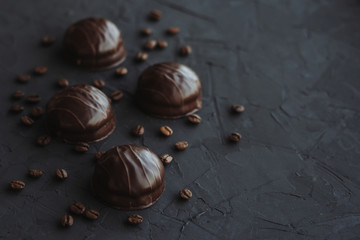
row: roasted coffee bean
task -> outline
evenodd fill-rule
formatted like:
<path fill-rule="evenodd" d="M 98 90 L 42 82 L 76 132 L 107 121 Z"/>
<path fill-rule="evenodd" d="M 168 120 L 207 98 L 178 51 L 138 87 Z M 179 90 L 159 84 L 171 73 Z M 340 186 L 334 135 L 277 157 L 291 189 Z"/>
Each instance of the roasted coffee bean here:
<path fill-rule="evenodd" d="M 158 40 L 157 43 L 157 47 L 161 49 L 167 48 L 168 47 L 168 43 L 166 41 L 162 40 Z"/>
<path fill-rule="evenodd" d="M 92 220 L 96 220 L 99 216 L 100 215 L 99 212 L 93 209 L 89 209 L 85 211 L 85 215 L 87 218 Z"/>
<path fill-rule="evenodd" d="M 136 56 L 136 61 L 141 62 L 146 61 L 148 58 L 148 54 L 143 52 L 139 52 Z"/>
<path fill-rule="evenodd" d="M 171 27 L 167 29 L 166 32 L 167 34 L 171 35 L 175 35 L 179 33 L 180 29 L 181 28 L 175 27 Z"/>
<path fill-rule="evenodd" d="M 144 45 L 144 49 L 149 50 L 153 50 L 156 46 L 157 44 L 155 40 L 148 40 Z"/>
<path fill-rule="evenodd" d="M 140 30 L 141 35 L 146 36 L 148 36 L 152 34 L 152 30 L 148 28 L 144 28 Z"/>
<path fill-rule="evenodd" d="M 137 136 L 142 136 L 144 134 L 144 130 L 145 130 L 143 126 L 141 125 L 137 125 L 133 130 L 133 134 Z"/>
<path fill-rule="evenodd" d="M 60 179 L 62 180 L 67 178 L 68 176 L 68 174 L 66 170 L 64 169 L 57 169 L 56 172 L 56 176 Z"/>
<path fill-rule="evenodd" d="M 137 214 L 133 214 L 128 217 L 128 222 L 131 224 L 138 225 L 136 224 L 141 224 L 143 221 L 143 217 Z"/>
<path fill-rule="evenodd" d="M 61 225 L 64 227 L 71 227 L 73 225 L 74 221 L 73 217 L 70 215 L 63 215 L 65 216 L 61 217 Z"/>
<path fill-rule="evenodd" d="M 79 202 L 75 202 L 75 203 L 71 205 L 69 209 L 71 210 L 69 211 L 75 214 L 80 215 L 84 213 L 86 209 L 86 208 L 83 204 Z"/>
<path fill-rule="evenodd" d="M 201 117 L 199 115 L 195 114 L 192 114 L 188 116 L 188 121 L 195 124 L 199 124 L 201 121 Z"/>
<path fill-rule="evenodd" d="M 191 54 L 192 52 L 192 50 L 190 46 L 184 46 L 180 48 L 180 54 L 183 56 L 187 56 Z"/>
<path fill-rule="evenodd" d="M 30 126 L 34 124 L 34 120 L 28 116 L 25 115 L 21 117 L 21 122 L 26 126 Z"/>
<path fill-rule="evenodd" d="M 28 175 L 33 178 L 38 178 L 42 176 L 44 172 L 42 170 L 36 169 L 31 169 L 30 171 L 29 169 Z"/>
<path fill-rule="evenodd" d="M 37 118 L 41 116 L 42 116 L 44 111 L 42 107 L 38 106 L 34 107 L 31 109 L 31 111 L 30 115 L 35 118 Z"/>
<path fill-rule="evenodd" d="M 23 91 L 19 90 L 15 91 L 12 95 L 12 98 L 15 99 L 20 99 L 24 97 L 25 93 Z"/>
<path fill-rule="evenodd" d="M 10 110 L 12 111 L 10 112 L 18 113 L 23 111 L 24 110 L 24 106 L 17 104 L 16 104 L 12 106 Z"/>
<path fill-rule="evenodd" d="M 152 10 L 149 14 L 149 19 L 155 21 L 159 21 L 162 17 L 162 13 L 158 10 Z"/>
<path fill-rule="evenodd" d="M 105 82 L 102 80 L 94 80 L 93 83 L 94 86 L 100 89 L 104 87 L 105 86 Z"/>
<path fill-rule="evenodd" d="M 118 76 L 123 76 L 127 74 L 128 73 L 128 69 L 125 67 L 118 67 L 117 69 L 116 67 L 115 74 Z"/>
<path fill-rule="evenodd" d="M 234 132 L 235 133 L 231 133 L 231 135 L 229 137 L 230 140 L 234 142 L 239 142 L 240 141 L 242 137 L 240 133 Z"/>
<path fill-rule="evenodd" d="M 34 73 L 37 75 L 42 75 L 46 73 L 47 71 L 47 67 L 43 66 L 39 66 L 34 69 Z"/>
<path fill-rule="evenodd" d="M 173 134 L 173 130 L 168 126 L 163 126 L 159 128 L 161 129 L 160 130 L 163 135 L 167 136 L 171 136 Z"/>
<path fill-rule="evenodd" d="M 171 163 L 173 159 L 174 158 L 170 155 L 168 154 L 164 154 L 160 156 L 160 160 L 162 161 L 164 165 L 167 165 Z"/>
<path fill-rule="evenodd" d="M 184 189 L 180 191 L 179 192 L 180 197 L 185 200 L 189 200 L 192 196 L 192 192 L 188 189 L 184 188 L 186 189 Z"/>
<path fill-rule="evenodd" d="M 40 95 L 36 94 L 31 94 L 27 96 L 26 101 L 30 103 L 37 103 L 42 100 L 41 99 Z"/>
<path fill-rule="evenodd" d="M 175 146 L 178 150 L 182 151 L 188 148 L 188 142 L 186 141 L 180 141 L 176 143 Z"/>
<path fill-rule="evenodd" d="M 95 154 L 95 159 L 97 160 L 101 159 L 101 158 L 105 152 L 104 151 L 100 151 Z"/>
<path fill-rule="evenodd" d="M 243 105 L 239 105 L 235 104 L 237 105 L 232 105 L 231 108 L 232 112 L 237 113 L 243 113 L 245 111 L 245 107 Z"/>
<path fill-rule="evenodd" d="M 121 91 L 117 90 L 111 93 L 111 99 L 114 101 L 118 101 L 123 98 L 123 93 Z"/>
<path fill-rule="evenodd" d="M 19 190 L 17 191 L 24 189 L 25 187 L 25 183 L 22 181 L 18 180 L 14 180 L 9 183 L 10 188 L 14 190 Z"/>
<path fill-rule="evenodd" d="M 39 137 L 38 136 L 37 143 L 39 146 L 44 146 L 49 144 L 51 140 L 51 137 L 47 135 L 43 135 Z"/>
<path fill-rule="evenodd" d="M 69 81 L 68 80 L 64 78 L 59 78 L 61 79 L 58 79 L 57 83 L 59 87 L 60 87 L 64 88 L 69 86 Z"/>
<path fill-rule="evenodd" d="M 21 83 L 25 83 L 29 82 L 29 81 L 31 77 L 28 75 L 20 75 L 17 77 L 17 81 Z"/>
<path fill-rule="evenodd" d="M 74 150 L 80 153 L 83 153 L 88 151 L 90 146 L 86 143 L 85 142 L 77 144 L 74 148 Z"/>
<path fill-rule="evenodd" d="M 51 36 L 44 36 L 41 41 L 42 45 L 47 46 L 51 45 L 55 40 L 55 38 Z"/>

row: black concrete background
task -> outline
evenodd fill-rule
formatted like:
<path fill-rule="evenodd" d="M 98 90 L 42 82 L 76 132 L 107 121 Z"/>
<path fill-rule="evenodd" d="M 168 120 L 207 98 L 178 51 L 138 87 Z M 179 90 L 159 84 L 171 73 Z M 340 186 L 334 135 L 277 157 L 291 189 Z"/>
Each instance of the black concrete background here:
<path fill-rule="evenodd" d="M 0 151 L 0 239 L 360 239 L 360 147 L 360 68 L 360 2 L 355 0 L 305 0 L 171 1 L 167 0 L 115 1 L 38 1 L 0 1 L 0 16 L 1 142 Z M 35 146 L 35 139 L 43 133 L 44 116 L 31 127 L 23 127 L 19 121 L 21 115 L 29 113 L 32 105 L 26 104 L 24 113 L 14 115 L 7 111 L 15 102 L 9 97 L 18 88 L 27 93 L 38 93 L 42 96 L 41 107 L 57 91 L 56 80 L 61 77 L 67 77 L 71 84 L 90 83 L 97 78 L 106 80 L 105 94 L 119 88 L 126 93 L 124 99 L 113 105 L 117 120 L 117 129 L 108 139 L 92 145 L 88 153 L 78 155 L 72 151 L 72 146 L 55 141 L 43 148 Z M 154 206 L 142 211 L 119 211 L 108 207 L 93 197 L 90 191 L 89 180 L 94 168 L 94 154 L 100 150 L 106 150 L 115 145 L 127 143 L 143 144 L 158 154 L 167 153 L 173 154 L 175 159 L 166 169 L 166 191 Z M 176 61 L 192 67 L 201 77 L 203 88 L 203 108 L 199 113 L 204 121 L 198 126 L 190 126 L 185 119 L 171 120 L 155 119 L 144 114 L 131 102 L 138 76 L 145 67 L 161 61 Z M 69 25 L 78 20 L 90 16 L 107 17 L 121 29 L 129 56 L 124 64 L 130 71 L 125 78 L 115 78 L 112 70 L 100 72 L 86 72 L 69 65 L 60 58 L 62 36 Z M 169 46 L 166 50 L 150 52 L 148 62 L 135 65 L 133 58 L 146 39 L 139 36 L 141 27 L 151 27 L 154 33 L 150 38 L 168 40 Z M 86 206 L 100 210 L 101 218 L 92 222 L 76 215 L 72 229 L 62 229 L 59 224 L 60 217 L 68 212 L 68 206 L 76 200 L 83 202 Z M 38 64 L 49 67 L 47 75 L 32 78 L 28 84 L 19 84 L 14 80 L 18 74 L 31 72 Z M 25 180 L 26 188 L 19 193 L 8 192 L 8 183 L 14 179 Z M 128 215 L 135 212 L 141 214 L 145 221 L 139 226 L 133 227 L 125 223 Z M 163 19 L 157 23 L 147 22 L 146 15 L 154 8 L 163 11 Z M 193 198 L 187 202 L 177 200 L 177 192 L 185 186 L 193 191 Z M 31 168 L 41 168 L 47 173 L 38 180 L 29 179 L 26 172 Z M 70 177 L 64 182 L 57 182 L 54 177 L 56 168 L 66 168 Z M 57 40 L 53 46 L 46 48 L 40 46 L 39 41 L 46 34 L 55 36 Z M 230 114 L 229 107 L 235 103 L 245 104 L 246 112 L 240 116 Z M 191 145 L 185 152 L 175 152 L 172 145 L 178 140 L 187 140 Z M 193 54 L 187 58 L 177 56 L 178 48 L 185 44 L 192 45 Z M 169 139 L 159 136 L 159 127 L 165 124 L 171 126 L 175 133 Z M 233 131 L 238 131 L 244 136 L 240 144 L 230 144 L 226 137 Z M 137 123 L 145 126 L 145 135 L 140 138 L 131 137 L 130 132 Z M 167 37 L 163 31 L 170 26 L 177 26 L 182 29 L 178 36 Z"/>

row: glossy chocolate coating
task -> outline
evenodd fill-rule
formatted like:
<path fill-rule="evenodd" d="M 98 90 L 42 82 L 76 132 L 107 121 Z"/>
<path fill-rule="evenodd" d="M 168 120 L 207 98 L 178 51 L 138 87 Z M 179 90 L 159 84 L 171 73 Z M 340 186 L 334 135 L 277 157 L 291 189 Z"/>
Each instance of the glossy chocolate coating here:
<path fill-rule="evenodd" d="M 179 118 L 197 111 L 201 108 L 202 104 L 201 87 L 201 83 L 196 73 L 188 67 L 182 64 L 169 62 L 170 63 L 159 63 L 151 66 L 144 70 L 139 78 L 136 95 L 136 99 L 140 107 L 149 114 L 161 118 Z"/>
<path fill-rule="evenodd" d="M 63 42 L 64 52 L 67 58 L 73 63 L 89 70 L 101 70 L 110 68 L 120 64 L 126 59 L 126 50 L 119 30 L 113 22 L 103 18 L 88 18 L 77 22 L 72 25 L 67 29 Z"/>
<path fill-rule="evenodd" d="M 164 175 L 164 167 L 158 156 L 147 148 L 142 146 L 132 145 L 117 146 L 105 152 L 97 162 L 91 183 L 94 194 L 114 208 L 128 210 L 142 209 L 151 206 L 159 199 L 165 188 Z"/>
<path fill-rule="evenodd" d="M 109 99 L 102 91 L 90 85 L 74 85 L 61 90 L 48 101 L 46 108 L 46 126 L 49 133 L 55 135 L 60 139 L 70 143 L 88 142 L 87 143 L 99 141 L 105 138 L 112 133 L 116 125 L 115 119 Z"/>

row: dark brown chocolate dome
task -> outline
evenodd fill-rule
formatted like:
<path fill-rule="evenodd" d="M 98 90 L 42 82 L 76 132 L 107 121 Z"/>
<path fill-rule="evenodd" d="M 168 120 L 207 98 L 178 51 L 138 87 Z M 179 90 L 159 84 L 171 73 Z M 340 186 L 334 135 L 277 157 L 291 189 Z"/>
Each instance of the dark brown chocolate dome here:
<path fill-rule="evenodd" d="M 158 156 L 147 148 L 142 146 L 132 145 L 117 146 L 105 152 L 97 162 L 91 183 L 94 194 L 115 208 L 129 210 L 142 209 L 151 206 L 159 199 L 165 188 L 164 175 L 164 168 L 162 163 Z"/>
<path fill-rule="evenodd" d="M 113 22 L 103 18 L 88 18 L 79 21 L 70 26 L 67 30 L 63 42 L 64 52 L 67 58 L 73 63 L 89 70 L 101 70 L 110 68 L 120 64 L 126 59 L 126 50 L 119 30 Z"/>

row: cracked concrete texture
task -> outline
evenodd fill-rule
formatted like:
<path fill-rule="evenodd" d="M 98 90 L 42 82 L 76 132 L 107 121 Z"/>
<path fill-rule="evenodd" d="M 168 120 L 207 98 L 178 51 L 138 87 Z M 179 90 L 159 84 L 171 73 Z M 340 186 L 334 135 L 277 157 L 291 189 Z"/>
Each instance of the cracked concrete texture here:
<path fill-rule="evenodd" d="M 9 239 L 289 239 L 357 239 L 360 234 L 360 179 L 359 175 L 360 137 L 360 86 L 359 82 L 360 72 L 360 2 L 356 0 L 343 1 L 329 0 L 282 0 L 172 1 L 168 0 L 112 1 L 31 1 L 2 2 L 0 12 L 0 64 L 2 86 L 0 90 L 1 105 L 0 176 L 1 189 L 0 206 L 0 238 Z M 90 83 L 97 78 L 106 81 L 105 93 L 109 94 L 117 88 L 126 94 L 121 101 L 113 105 L 117 120 L 117 130 L 104 141 L 91 145 L 89 152 L 81 155 L 74 153 L 71 146 L 54 141 L 44 148 L 37 147 L 34 142 L 44 131 L 42 117 L 30 128 L 20 126 L 19 115 L 9 114 L 7 110 L 15 103 L 9 96 L 19 88 L 27 94 L 38 93 L 42 96 L 41 107 L 58 90 L 54 84 L 59 77 L 67 77 L 71 84 Z M 125 143 L 143 144 L 158 154 L 171 153 L 175 159 L 166 169 L 166 189 L 159 201 L 152 207 L 136 212 L 144 216 L 144 222 L 138 227 L 126 225 L 127 216 L 134 211 L 120 211 L 110 208 L 93 197 L 90 191 L 89 180 L 94 168 L 94 153 Z M 186 64 L 196 71 L 202 80 L 203 108 L 199 113 L 204 121 L 198 126 L 187 124 L 186 119 L 170 120 L 155 119 L 144 114 L 132 102 L 137 78 L 147 66 L 162 61 L 175 61 Z M 59 55 L 63 33 L 71 23 L 89 16 L 106 17 L 118 25 L 122 32 L 129 57 L 124 64 L 130 73 L 122 79 L 114 78 L 113 71 L 85 72 L 68 65 Z M 72 229 L 63 230 L 59 225 L 59 218 L 68 211 L 68 206 L 75 200 L 100 211 L 101 217 L 93 223 L 77 215 Z M 165 39 L 170 46 L 165 50 L 150 52 L 148 61 L 142 64 L 134 64 L 132 59 L 146 40 L 137 34 L 142 27 L 153 28 L 151 39 Z M 35 66 L 44 64 L 50 69 L 45 76 L 33 77 L 28 84 L 18 84 L 14 79 L 18 74 L 29 73 Z M 22 192 L 15 194 L 7 190 L 8 182 L 14 179 L 23 179 L 27 185 Z M 159 23 L 148 22 L 145 17 L 151 9 L 160 9 L 165 16 Z M 56 43 L 47 49 L 39 46 L 40 37 L 48 34 L 56 37 Z M 54 180 L 54 170 L 64 167 L 69 173 L 69 179 L 61 183 Z M 29 168 L 44 169 L 45 175 L 38 180 L 28 179 L 26 175 Z M 180 201 L 177 196 L 179 190 L 186 187 L 192 190 L 193 198 L 187 202 Z M 194 53 L 186 58 L 176 55 L 179 46 L 190 44 Z M 160 126 L 165 124 L 173 127 L 174 135 L 164 139 L 158 133 Z M 139 139 L 130 135 L 131 129 L 138 124 L 145 125 L 145 135 Z M 245 104 L 246 110 L 241 116 L 231 114 L 228 109 L 235 103 Z M 240 144 L 229 144 L 227 136 L 234 131 L 238 131 L 244 136 Z M 190 148 L 183 152 L 174 151 L 173 144 L 180 140 L 188 140 Z M 165 28 L 177 25 L 181 30 L 180 35 L 169 37 L 164 34 Z M 26 104 L 24 114 L 30 112 L 31 106 Z"/>

